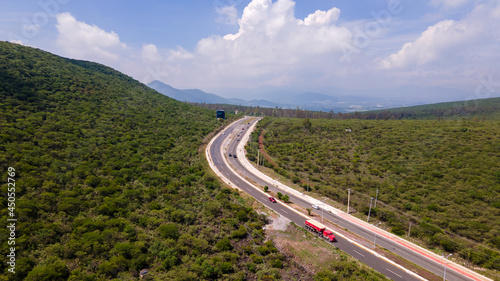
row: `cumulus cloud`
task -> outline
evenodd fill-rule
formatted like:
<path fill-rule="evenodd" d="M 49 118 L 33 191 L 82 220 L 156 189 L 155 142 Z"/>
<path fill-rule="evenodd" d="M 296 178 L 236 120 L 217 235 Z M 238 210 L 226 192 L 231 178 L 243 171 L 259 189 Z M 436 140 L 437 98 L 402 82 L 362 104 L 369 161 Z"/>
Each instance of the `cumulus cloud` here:
<path fill-rule="evenodd" d="M 317 11 L 303 19 L 297 19 L 294 14 L 295 2 L 290 0 L 279 0 L 275 2 L 268 0 L 254 0 L 245 8 L 239 22 L 239 31 L 235 34 L 228 34 L 224 36 L 213 36 L 199 40 L 195 52 L 198 58 L 219 64 L 218 77 L 226 76 L 226 80 L 239 80 L 237 76 L 259 78 L 272 83 L 286 83 L 296 78 L 297 73 L 328 68 L 333 69 L 343 55 L 342 47 L 352 39 L 352 33 L 347 29 L 336 24 L 341 11 L 335 8 L 326 11 Z M 327 61 L 331 58 L 333 65 L 318 64 L 319 61 Z"/>
<path fill-rule="evenodd" d="M 233 25 L 233 24 L 237 24 L 238 19 L 237 10 L 234 5 L 231 6 L 217 7 L 216 10 L 218 17 L 216 21 L 221 23 Z"/>
<path fill-rule="evenodd" d="M 444 20 L 430 26 L 413 41 L 405 43 L 399 51 L 380 61 L 382 67 L 387 69 L 396 68 L 402 69 L 403 68 L 436 64 L 444 65 L 449 64 L 455 64 L 467 58 L 472 52 L 484 56 L 491 55 L 498 58 L 498 54 L 488 51 L 488 47 L 498 46 L 498 39 L 500 34 L 496 28 L 500 23 L 500 17 L 495 16 L 495 12 L 500 6 L 499 4 L 484 4 L 476 6 L 472 12 L 460 20 Z"/>
<path fill-rule="evenodd" d="M 126 44 L 121 42 L 118 35 L 114 31 L 108 32 L 101 29 L 97 26 L 78 21 L 69 13 L 61 13 L 56 16 L 58 34 L 57 43 L 64 55 L 79 59 L 93 60 L 103 62 L 116 62 L 119 58 L 118 52 L 122 52 L 127 48 Z"/>
<path fill-rule="evenodd" d="M 158 48 L 153 44 L 147 44 L 143 46 L 141 54 L 142 60 L 146 63 L 153 63 L 158 61 L 161 60 L 161 56 L 158 51 Z"/>
<path fill-rule="evenodd" d="M 337 21 L 339 17 L 341 11 L 337 8 L 332 8 L 331 10 L 325 11 L 318 10 L 313 14 L 308 15 L 301 23 L 305 24 L 306 25 L 326 25 Z"/>
<path fill-rule="evenodd" d="M 474 30 L 473 26 L 468 25 L 464 22 L 450 20 L 446 20 L 437 23 L 427 28 L 415 41 L 404 44 L 401 50 L 396 53 L 391 55 L 385 60 L 381 62 L 385 68 L 399 68 L 408 66 L 423 65 L 447 57 L 450 51 L 462 50 L 464 46 L 467 46 L 477 35 L 477 30 Z"/>

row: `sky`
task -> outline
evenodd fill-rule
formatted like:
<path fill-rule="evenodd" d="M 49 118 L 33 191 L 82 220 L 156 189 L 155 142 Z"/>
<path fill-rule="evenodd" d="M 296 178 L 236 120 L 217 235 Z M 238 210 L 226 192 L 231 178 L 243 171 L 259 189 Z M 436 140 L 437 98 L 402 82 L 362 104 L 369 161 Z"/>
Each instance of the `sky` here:
<path fill-rule="evenodd" d="M 78 1 L 72 0 L 4 1 L 0 3 L 0 40 L 36 47 L 61 56 L 98 62 L 112 67 L 144 83 L 159 80 L 179 89 L 196 88 L 226 97 L 245 97 L 250 94 L 269 93 L 275 90 L 316 91 L 328 94 L 333 88 L 360 89 L 369 94 L 371 89 L 385 89 L 403 87 L 439 87 L 457 89 L 468 93 L 456 99 L 484 98 L 500 95 L 500 0 L 249 0 L 121 1 L 99 0 Z"/>

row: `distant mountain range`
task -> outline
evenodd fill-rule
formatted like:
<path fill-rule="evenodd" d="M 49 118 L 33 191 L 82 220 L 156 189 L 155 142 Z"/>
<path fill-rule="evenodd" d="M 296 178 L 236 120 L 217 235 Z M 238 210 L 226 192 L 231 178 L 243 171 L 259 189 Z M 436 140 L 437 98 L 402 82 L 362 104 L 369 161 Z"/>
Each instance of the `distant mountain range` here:
<path fill-rule="evenodd" d="M 214 94 L 204 92 L 198 89 L 192 89 L 180 90 L 172 87 L 160 81 L 157 80 L 150 82 L 147 86 L 167 96 L 182 102 L 187 102 L 210 103 L 227 103 L 228 100 Z"/>
<path fill-rule="evenodd" d="M 248 106 L 256 106 L 272 108 L 276 107 L 285 108 L 298 108 L 309 110 L 328 112 L 332 111 L 337 112 L 346 112 L 363 111 L 428 104 L 472 99 L 473 97 L 469 92 L 454 89 L 435 87 L 426 87 L 406 86 L 389 89 L 361 90 L 356 90 L 337 88 L 325 89 L 325 92 L 335 92 L 335 95 L 331 95 L 314 92 L 308 92 L 298 93 L 291 91 L 279 91 L 271 93 L 265 95 L 267 99 L 256 99 L 248 100 L 233 98 L 226 98 L 197 89 L 188 89 L 182 90 L 174 88 L 160 81 L 156 80 L 146 84 L 151 88 L 163 94 L 179 101 L 194 103 L 225 104 Z"/>

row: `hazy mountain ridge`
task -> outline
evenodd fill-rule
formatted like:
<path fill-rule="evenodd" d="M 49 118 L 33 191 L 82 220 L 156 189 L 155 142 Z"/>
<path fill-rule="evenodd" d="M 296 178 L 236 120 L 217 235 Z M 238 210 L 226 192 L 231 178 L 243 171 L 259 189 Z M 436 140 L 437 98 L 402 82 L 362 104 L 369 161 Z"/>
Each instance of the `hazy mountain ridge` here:
<path fill-rule="evenodd" d="M 294 109 L 298 108 L 308 110 L 328 112 L 332 111 L 345 113 L 350 112 L 376 110 L 437 103 L 473 99 L 474 95 L 466 91 L 448 88 L 436 87 L 404 86 L 388 89 L 383 89 L 363 90 L 336 88 L 322 89 L 323 93 L 312 91 L 297 92 L 300 90 L 290 90 L 278 89 L 271 91 L 246 95 L 254 98 L 247 100 L 240 98 L 224 98 L 215 94 L 205 92 L 198 89 L 180 90 L 172 87 L 160 81 L 155 80 L 147 85 L 163 94 L 180 101 L 195 103 L 224 104 L 247 106 L 255 106 L 273 108 L 277 107 L 285 109 Z"/>

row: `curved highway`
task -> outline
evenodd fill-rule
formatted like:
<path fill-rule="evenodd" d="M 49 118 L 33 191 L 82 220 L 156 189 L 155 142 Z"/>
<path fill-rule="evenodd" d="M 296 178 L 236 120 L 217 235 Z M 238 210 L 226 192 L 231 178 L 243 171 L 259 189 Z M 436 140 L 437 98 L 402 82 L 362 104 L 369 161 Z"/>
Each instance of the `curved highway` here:
<path fill-rule="evenodd" d="M 289 195 L 291 201 L 300 206 L 307 208 L 311 208 L 311 200 L 321 202 L 294 190 L 293 191 L 272 179 L 260 173 L 250 166 L 244 157 L 243 147 L 253 126 L 259 120 L 246 118 L 232 123 L 222 132 L 212 139 L 207 148 L 207 158 L 215 172 L 226 182 L 232 186 L 246 192 L 260 202 L 298 225 L 303 227 L 306 216 L 301 214 L 281 203 L 271 203 L 261 188 L 254 185 L 243 178 L 248 179 L 260 186 L 270 186 L 270 191 L 279 192 Z M 446 266 L 446 280 L 491 280 L 474 272 L 457 272 L 457 266 L 459 271 L 464 271 L 461 267 L 448 261 L 446 265 L 443 260 L 428 251 L 416 246 L 412 247 L 411 243 L 395 240 L 393 235 L 359 220 L 351 216 L 325 205 L 324 211 L 314 210 L 319 216 L 323 215 L 324 219 L 334 223 L 370 241 L 374 241 L 377 246 L 384 248 L 442 277 Z M 394 280 L 425 280 L 412 272 L 381 258 L 378 254 L 337 235 L 335 246 L 385 275 Z M 244 178 L 237 174 L 235 170 L 240 172 Z M 228 156 L 236 154 L 238 158 Z"/>

